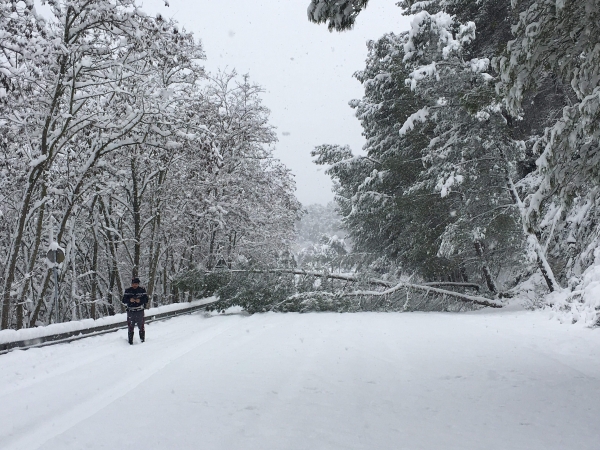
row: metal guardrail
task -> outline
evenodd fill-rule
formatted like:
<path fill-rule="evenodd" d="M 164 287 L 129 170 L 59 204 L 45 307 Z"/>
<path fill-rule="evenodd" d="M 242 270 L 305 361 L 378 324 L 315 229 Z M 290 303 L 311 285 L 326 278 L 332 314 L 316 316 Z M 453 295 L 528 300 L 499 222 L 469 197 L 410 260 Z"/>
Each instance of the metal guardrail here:
<path fill-rule="evenodd" d="M 8 342 L 0 344 L 0 355 L 5 354 L 15 349 L 20 349 L 24 350 L 32 348 L 38 348 L 63 343 L 67 343 L 89 337 L 101 335 L 127 328 L 127 321 L 122 321 L 113 324 L 101 325 L 84 329 L 61 333 L 24 340 Z M 155 321 L 164 320 L 181 315 L 190 314 L 203 309 L 213 302 L 210 302 L 199 305 L 192 306 L 188 308 L 156 314 L 150 314 L 145 317 L 145 322 L 150 323 Z"/>

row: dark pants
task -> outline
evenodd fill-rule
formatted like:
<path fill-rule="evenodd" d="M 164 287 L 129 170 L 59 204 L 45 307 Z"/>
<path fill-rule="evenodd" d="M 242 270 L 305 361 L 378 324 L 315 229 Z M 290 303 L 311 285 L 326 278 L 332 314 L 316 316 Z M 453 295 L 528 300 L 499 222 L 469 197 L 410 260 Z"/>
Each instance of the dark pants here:
<path fill-rule="evenodd" d="M 135 324 L 137 324 L 139 331 L 140 339 L 143 340 L 145 339 L 144 316 L 144 310 L 133 311 L 127 310 L 127 318 L 128 330 L 130 339 L 134 338 L 133 337 Z"/>

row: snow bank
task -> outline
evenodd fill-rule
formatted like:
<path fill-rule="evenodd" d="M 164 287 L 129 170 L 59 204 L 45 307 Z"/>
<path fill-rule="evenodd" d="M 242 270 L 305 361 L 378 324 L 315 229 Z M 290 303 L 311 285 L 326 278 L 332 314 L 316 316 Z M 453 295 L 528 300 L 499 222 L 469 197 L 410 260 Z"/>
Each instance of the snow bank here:
<path fill-rule="evenodd" d="M 0 357 L 0 446 L 2 450 L 37 449 L 51 450 L 162 449 L 251 450 L 407 450 L 598 450 L 600 334 L 548 320 L 546 312 L 486 309 L 464 314 L 430 313 L 286 314 L 222 315 L 209 319 L 192 315 L 152 325 L 145 344 L 129 346 L 125 331 L 44 348 L 12 352 Z M 139 423 L 140 413 L 150 420 L 150 427 Z"/>
<path fill-rule="evenodd" d="M 600 249 L 596 249 L 595 254 L 595 263 L 584 272 L 580 280 L 572 291 L 566 290 L 553 293 L 548 296 L 548 301 L 553 311 L 553 317 L 563 323 L 579 324 L 585 326 L 593 326 L 597 324 L 600 313 Z"/>
<path fill-rule="evenodd" d="M 546 282 L 539 270 L 515 287 L 510 290 L 514 297 L 509 301 L 510 305 L 514 303 L 520 304 L 526 309 L 544 309 L 550 312 L 549 317 L 563 324 L 577 324 L 583 327 L 590 327 L 595 326 L 600 318 L 600 248 L 595 251 L 596 261 L 581 276 L 572 278 L 569 283 L 570 287 L 549 293 Z"/>
<path fill-rule="evenodd" d="M 4 330 L 0 331 L 0 344 L 12 342 L 37 339 L 57 334 L 65 333 L 124 322 L 126 321 L 126 314 L 123 313 L 105 317 L 96 320 L 90 319 L 53 324 L 47 326 L 17 330 Z M 158 314 L 182 310 L 192 307 L 210 303 L 216 299 L 212 297 L 205 299 L 197 300 L 187 303 L 176 303 L 149 309 L 145 312 L 146 317 Z"/>

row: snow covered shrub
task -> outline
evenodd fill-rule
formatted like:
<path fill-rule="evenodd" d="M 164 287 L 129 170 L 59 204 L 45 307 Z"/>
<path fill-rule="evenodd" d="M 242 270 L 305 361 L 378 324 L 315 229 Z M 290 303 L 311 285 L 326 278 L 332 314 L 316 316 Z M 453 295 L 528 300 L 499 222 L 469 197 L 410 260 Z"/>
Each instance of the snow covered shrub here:
<path fill-rule="evenodd" d="M 595 263 L 586 270 L 585 270 L 580 279 L 576 278 L 570 281 L 574 283 L 572 291 L 565 290 L 561 292 L 554 293 L 549 296 L 547 300 L 555 314 L 554 317 L 563 323 L 576 323 L 586 326 L 598 326 L 600 315 L 600 248 L 595 249 Z"/>

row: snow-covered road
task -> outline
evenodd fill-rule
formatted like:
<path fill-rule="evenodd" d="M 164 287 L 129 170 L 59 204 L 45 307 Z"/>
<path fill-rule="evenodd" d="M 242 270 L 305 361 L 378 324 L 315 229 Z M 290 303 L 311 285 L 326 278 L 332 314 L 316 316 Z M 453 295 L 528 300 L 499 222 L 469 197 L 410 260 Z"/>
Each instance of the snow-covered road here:
<path fill-rule="evenodd" d="M 148 325 L 147 343 L 128 346 L 125 331 L 46 348 L 17 351 L 0 357 L 0 449 L 224 449 L 311 449 L 509 450 L 600 449 L 600 332 L 551 322 L 544 313 L 497 311 L 482 311 L 468 314 L 409 313 L 405 314 L 276 314 L 205 316 L 197 314 Z"/>

